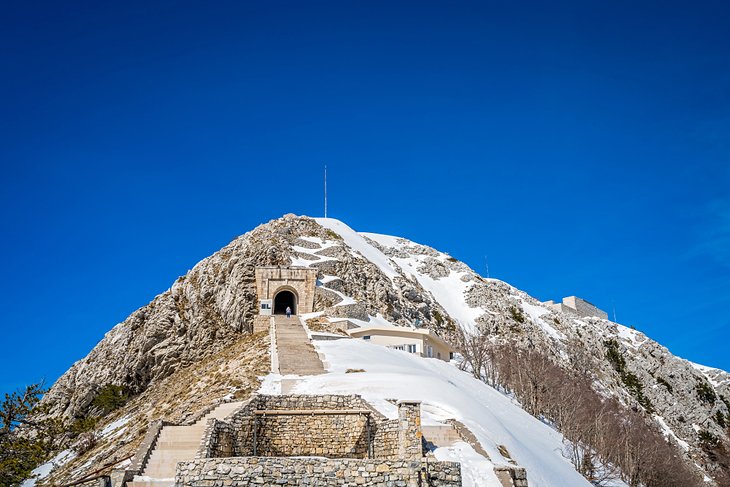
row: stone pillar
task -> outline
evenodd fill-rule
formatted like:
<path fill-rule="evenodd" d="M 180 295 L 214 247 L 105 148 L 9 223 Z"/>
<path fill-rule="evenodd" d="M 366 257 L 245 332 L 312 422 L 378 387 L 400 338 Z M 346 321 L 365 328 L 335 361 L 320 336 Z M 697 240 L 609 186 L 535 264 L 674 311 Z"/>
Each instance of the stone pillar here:
<path fill-rule="evenodd" d="M 420 407 L 421 401 L 406 400 L 402 400 L 397 402 L 399 416 L 398 439 L 398 453 L 399 459 L 410 460 L 419 460 L 422 456 L 422 437 L 420 413 Z"/>

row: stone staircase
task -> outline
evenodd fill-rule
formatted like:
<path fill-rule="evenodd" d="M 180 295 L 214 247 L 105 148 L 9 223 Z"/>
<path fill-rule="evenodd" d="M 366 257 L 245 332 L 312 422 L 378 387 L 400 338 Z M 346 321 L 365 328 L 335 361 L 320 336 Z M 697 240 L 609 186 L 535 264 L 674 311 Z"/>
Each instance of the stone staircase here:
<path fill-rule="evenodd" d="M 127 487 L 169 487 L 174 485 L 175 470 L 178 462 L 194 459 L 201 442 L 207 421 L 209 418 L 223 419 L 244 403 L 241 402 L 223 403 L 192 425 L 184 426 L 166 426 L 161 429 L 153 450 L 141 475 L 135 477 L 133 481 L 126 483 Z"/>
<path fill-rule="evenodd" d="M 319 355 L 314 348 L 299 318 L 295 316 L 288 318 L 283 315 L 275 315 L 275 331 L 279 371 L 283 375 L 316 375 L 326 373 Z"/>

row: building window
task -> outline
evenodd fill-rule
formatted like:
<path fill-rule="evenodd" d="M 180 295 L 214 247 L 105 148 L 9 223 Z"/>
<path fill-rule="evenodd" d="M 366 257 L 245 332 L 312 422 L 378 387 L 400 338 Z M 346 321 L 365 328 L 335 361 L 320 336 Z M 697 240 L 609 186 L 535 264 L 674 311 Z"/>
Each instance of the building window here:
<path fill-rule="evenodd" d="M 363 340 L 370 340 L 371 338 L 371 336 L 363 336 L 363 338 L 362 336 Z"/>
<path fill-rule="evenodd" d="M 429 345 L 427 347 L 427 357 L 432 358 L 433 356 L 433 347 Z"/>
<path fill-rule="evenodd" d="M 407 351 L 410 353 L 416 353 L 416 345 L 414 344 L 408 344 L 407 347 Z"/>

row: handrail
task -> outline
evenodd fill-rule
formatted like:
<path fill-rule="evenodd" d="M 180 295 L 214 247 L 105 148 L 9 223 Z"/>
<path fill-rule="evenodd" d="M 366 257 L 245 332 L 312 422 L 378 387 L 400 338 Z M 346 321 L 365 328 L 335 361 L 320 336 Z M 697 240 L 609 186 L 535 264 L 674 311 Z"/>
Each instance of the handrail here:
<path fill-rule="evenodd" d="M 254 410 L 252 414 L 261 416 L 288 415 L 356 415 L 368 415 L 372 414 L 372 411 L 364 409 L 321 410 L 323 409 L 316 410 Z"/>
<path fill-rule="evenodd" d="M 106 476 L 104 475 L 99 475 L 95 477 L 93 476 L 103 471 L 109 467 L 113 466 L 132 458 L 135 454 L 131 454 L 131 455 L 119 460 L 106 464 L 100 468 L 88 474 L 80 479 L 73 482 L 67 484 L 63 484 L 57 487 L 70 487 L 90 480 L 94 480 Z"/>

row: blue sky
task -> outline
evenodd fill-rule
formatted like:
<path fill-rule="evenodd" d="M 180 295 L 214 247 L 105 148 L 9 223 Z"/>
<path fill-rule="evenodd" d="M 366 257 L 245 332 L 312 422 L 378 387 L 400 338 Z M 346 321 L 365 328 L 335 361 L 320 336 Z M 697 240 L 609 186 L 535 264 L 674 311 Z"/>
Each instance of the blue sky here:
<path fill-rule="evenodd" d="M 728 58 L 730 8 L 726 2 L 445 2 L 441 4 L 378 2 L 127 2 L 105 5 L 95 2 L 16 2 L 4 5 L 0 23 L 1 161 L 2 165 L 0 301 L 5 352 L 0 358 L 0 392 L 45 378 L 50 383 L 90 350 L 112 326 L 149 301 L 200 260 L 254 226 L 287 213 L 322 215 L 322 167 L 329 167 L 330 214 L 358 230 L 400 235 L 451 253 L 484 274 L 488 258 L 490 273 L 544 300 L 578 294 L 659 341 L 675 353 L 697 362 L 730 369 L 730 190 L 730 64 Z"/>

